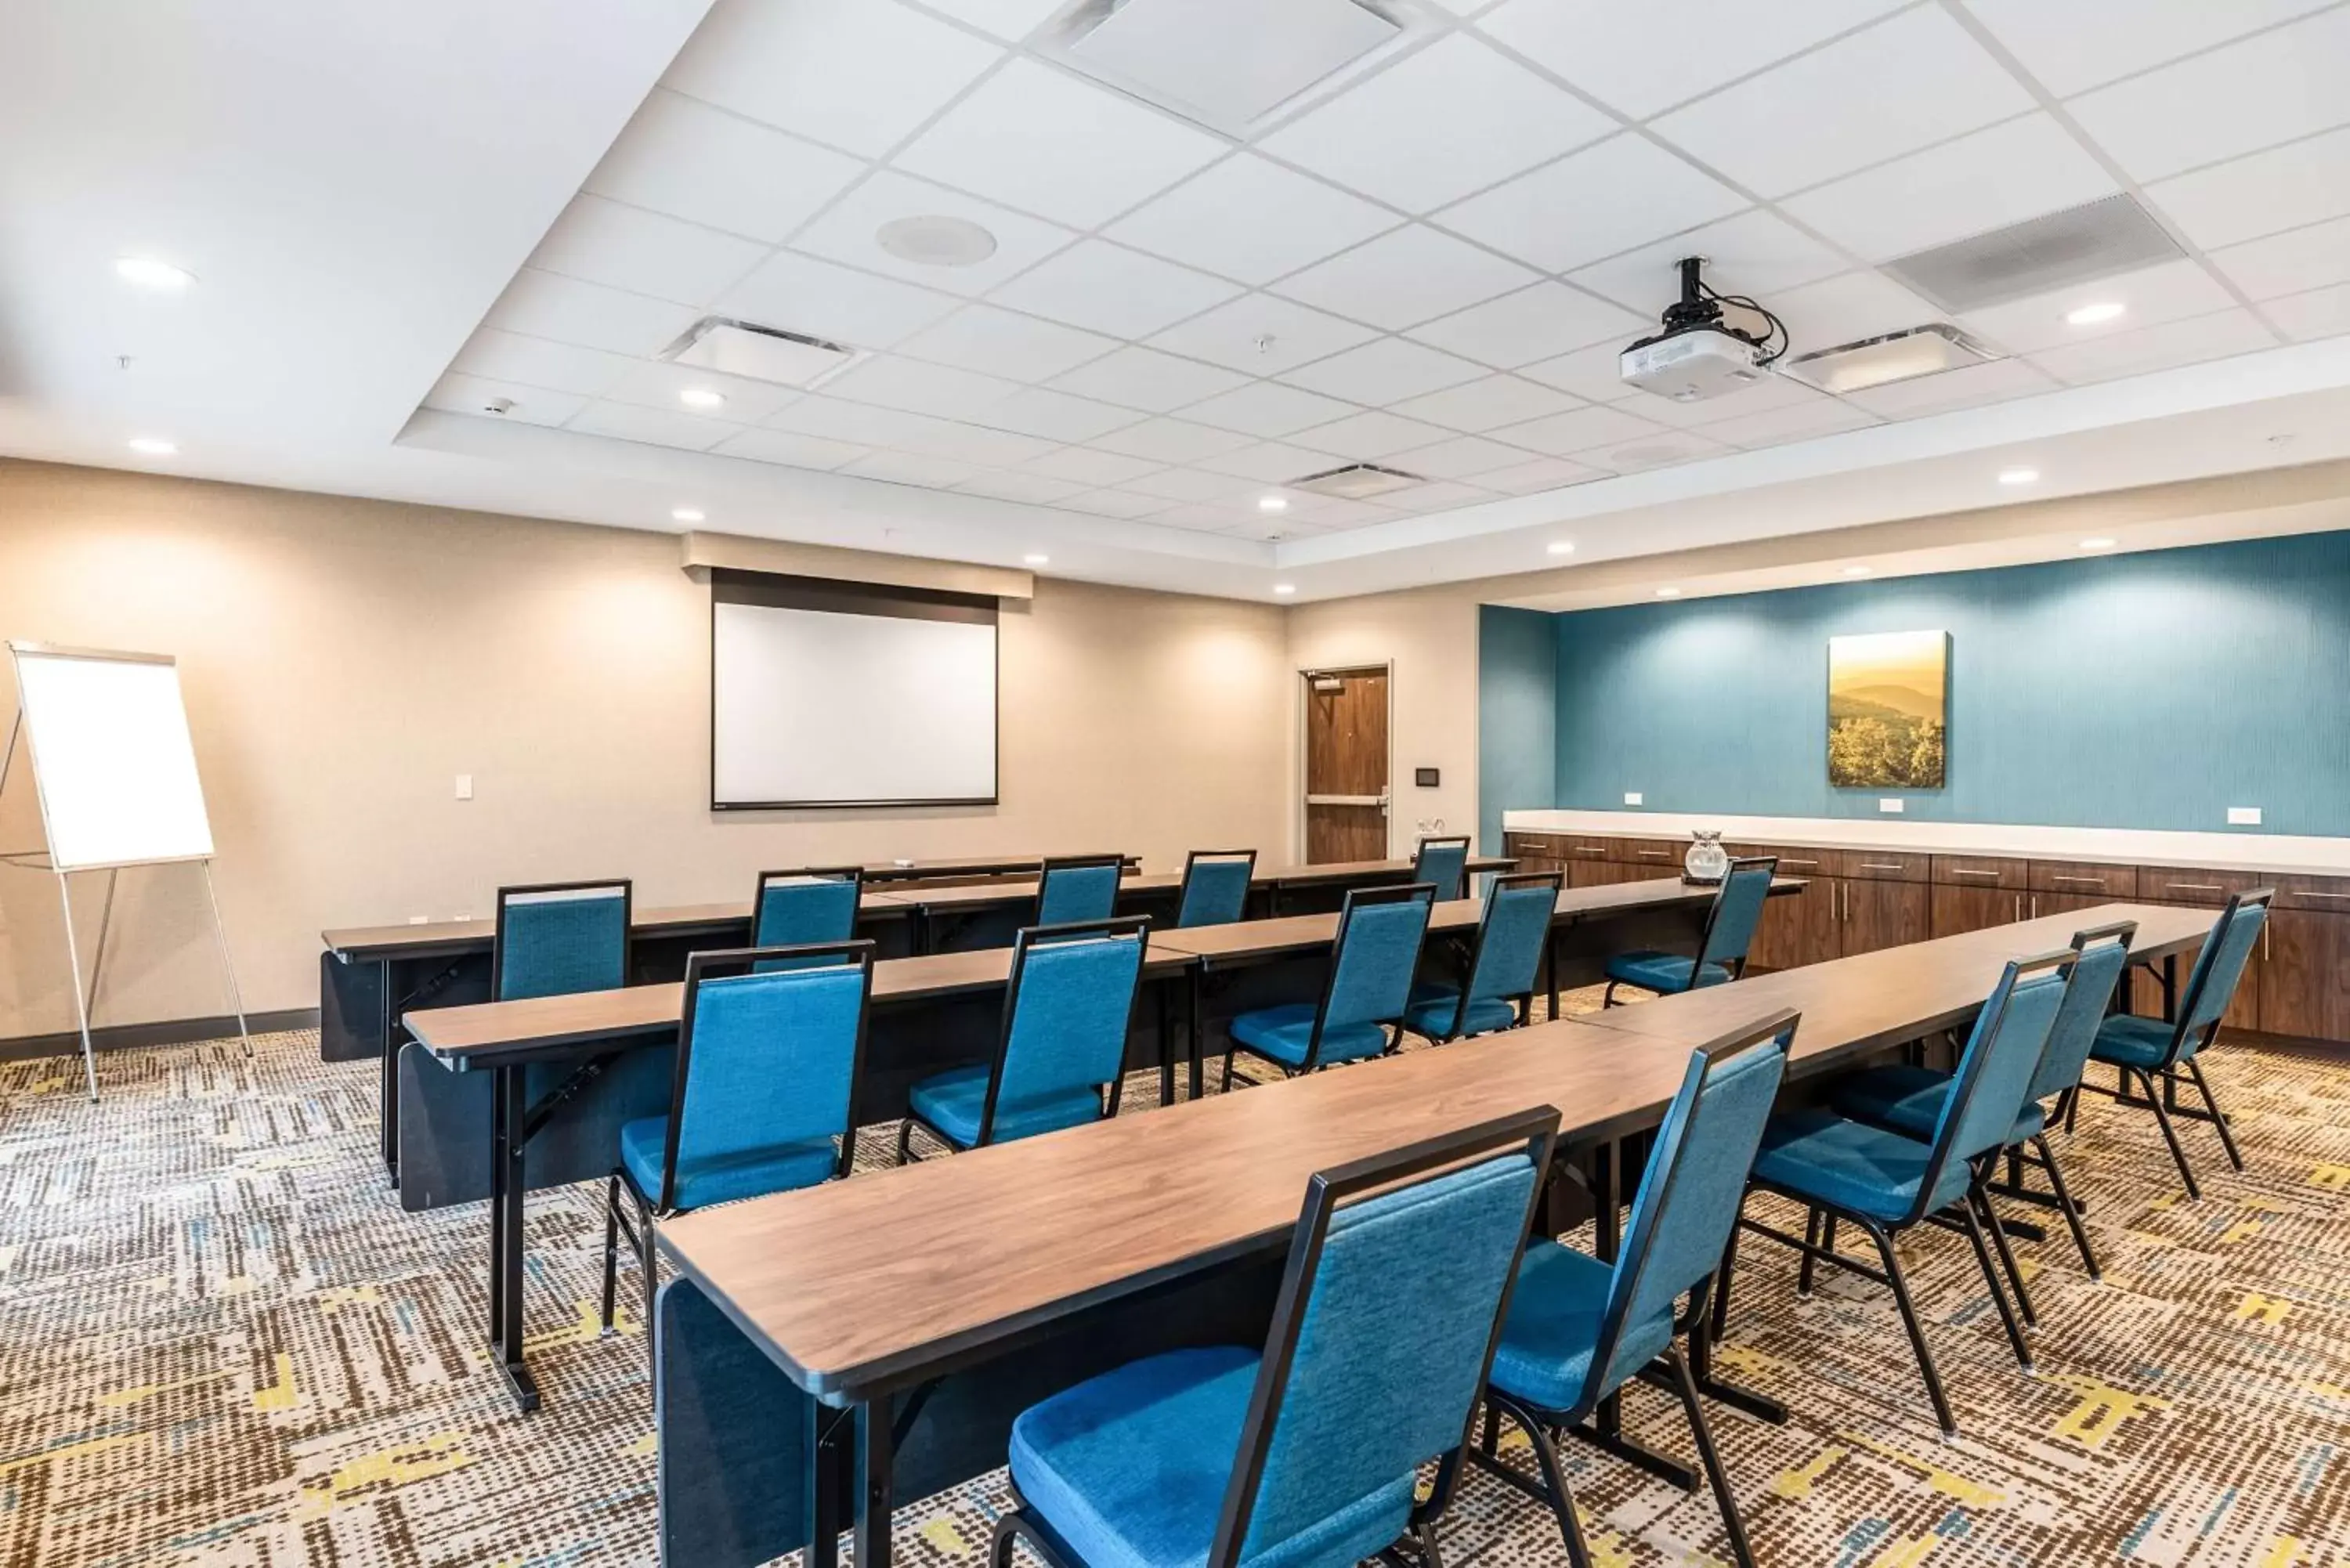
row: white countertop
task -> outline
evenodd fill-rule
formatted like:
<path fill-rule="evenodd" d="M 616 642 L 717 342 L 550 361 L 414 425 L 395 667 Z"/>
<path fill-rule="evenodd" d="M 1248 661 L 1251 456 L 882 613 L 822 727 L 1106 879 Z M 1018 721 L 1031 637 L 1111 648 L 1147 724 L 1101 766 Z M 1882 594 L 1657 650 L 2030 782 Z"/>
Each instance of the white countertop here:
<path fill-rule="evenodd" d="M 1695 829 L 1720 830 L 1726 840 L 1822 848 L 1890 849 L 1919 853 L 1974 854 L 2118 864 L 2151 864 L 2274 874 L 2350 876 L 2350 838 L 2274 835 L 1846 818 L 1827 819 L 1640 811 L 1516 810 L 1504 812 L 1505 830 L 1637 836 L 1685 837 Z"/>

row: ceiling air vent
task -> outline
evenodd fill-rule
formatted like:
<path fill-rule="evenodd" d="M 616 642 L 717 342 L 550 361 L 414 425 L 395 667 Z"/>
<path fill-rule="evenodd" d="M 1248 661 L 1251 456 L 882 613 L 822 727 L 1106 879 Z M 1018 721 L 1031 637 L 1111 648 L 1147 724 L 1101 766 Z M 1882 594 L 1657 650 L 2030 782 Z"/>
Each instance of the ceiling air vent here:
<path fill-rule="evenodd" d="M 1320 89 L 1326 94 L 1407 38 L 1426 31 L 1430 24 L 1387 0 L 1086 0 L 1034 47 L 1102 82 L 1228 134 L 1245 137 L 1274 113 Z"/>
<path fill-rule="evenodd" d="M 1370 463 L 1358 463 L 1310 475 L 1289 483 L 1284 488 L 1304 491 L 1342 499 L 1361 500 L 1392 493 L 1427 483 L 1422 477 Z"/>
<path fill-rule="evenodd" d="M 660 357 L 671 362 L 767 382 L 802 388 L 812 387 L 861 358 L 857 350 L 823 339 L 738 320 L 713 317 L 700 320 Z"/>
<path fill-rule="evenodd" d="M 1936 323 L 1818 350 L 1786 360 L 1778 367 L 1780 373 L 1825 392 L 1842 394 L 1986 362 L 1996 356 L 1956 327 L 1947 323 Z"/>
<path fill-rule="evenodd" d="M 1961 314 L 2132 271 L 2180 256 L 2180 248 L 2131 196 L 2120 193 L 1885 263 L 1882 270 L 1952 314 Z"/>

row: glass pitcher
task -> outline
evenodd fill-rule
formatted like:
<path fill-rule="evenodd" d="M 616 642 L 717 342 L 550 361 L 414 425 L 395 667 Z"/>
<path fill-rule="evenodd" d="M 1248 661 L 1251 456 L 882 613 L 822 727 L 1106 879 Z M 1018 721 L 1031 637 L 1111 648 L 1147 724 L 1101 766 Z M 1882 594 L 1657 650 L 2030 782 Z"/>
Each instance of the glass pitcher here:
<path fill-rule="evenodd" d="M 1692 830 L 1693 841 L 1684 856 L 1685 879 L 1696 883 L 1719 883 L 1726 874 L 1731 858 L 1721 843 L 1721 830 Z"/>

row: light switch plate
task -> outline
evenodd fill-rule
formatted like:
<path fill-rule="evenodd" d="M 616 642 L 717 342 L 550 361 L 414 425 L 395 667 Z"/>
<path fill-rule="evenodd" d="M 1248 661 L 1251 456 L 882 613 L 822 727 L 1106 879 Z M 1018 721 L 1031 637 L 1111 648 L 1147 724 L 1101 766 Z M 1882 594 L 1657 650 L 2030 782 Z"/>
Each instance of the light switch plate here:
<path fill-rule="evenodd" d="M 2232 806 L 2228 808 L 2227 819 L 2230 826 L 2261 826 L 2262 819 L 2262 809 L 2257 806 Z"/>
<path fill-rule="evenodd" d="M 473 775 L 467 774 L 462 774 L 455 776 L 454 786 L 454 797 L 460 801 L 471 801 L 473 797 Z"/>
<path fill-rule="evenodd" d="M 1898 797 L 1880 797 L 1878 804 L 1880 813 L 1893 815 L 1904 814 L 1906 807 L 1905 799 Z"/>
<path fill-rule="evenodd" d="M 1642 792 L 1626 792 L 1623 797 L 1624 805 L 1635 807 L 1642 805 L 1644 802 L 1644 795 Z"/>

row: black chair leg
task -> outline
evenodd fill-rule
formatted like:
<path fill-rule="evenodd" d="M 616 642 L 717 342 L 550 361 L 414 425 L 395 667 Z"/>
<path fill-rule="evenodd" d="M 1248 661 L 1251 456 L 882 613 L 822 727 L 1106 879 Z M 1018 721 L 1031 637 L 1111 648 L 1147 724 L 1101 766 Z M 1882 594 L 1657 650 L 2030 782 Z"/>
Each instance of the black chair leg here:
<path fill-rule="evenodd" d="M 1958 1204 L 1959 1213 L 2004 1330 L 2021 1369 L 2029 1376 L 2034 1370 L 2031 1352 L 2020 1324 L 1999 1281 L 1997 1269 L 1989 1245 L 1970 1196 Z"/>
<path fill-rule="evenodd" d="M 1970 1194 L 2003 1270 L 2012 1285 L 2022 1322 L 2026 1326 L 2038 1326 L 2037 1313 L 2003 1226 L 2001 1222 L 1983 1181 L 1980 1177 Z"/>
<path fill-rule="evenodd" d="M 1956 1438 L 1959 1430 L 1900 1266 L 1892 1236 L 1874 1221 L 1863 1221 L 1864 1228 L 1876 1244 L 1940 1428 L 1946 1438 Z"/>
<path fill-rule="evenodd" d="M 1431 1520 L 1413 1527 L 1412 1535 L 1425 1568 L 1443 1568 L 1443 1560 L 1438 1544 L 1435 1521 Z"/>
<path fill-rule="evenodd" d="M 606 1228 L 601 1302 L 600 1334 L 608 1339 L 614 1334 L 616 1284 L 619 1236 L 619 1204 L 620 1200 L 620 1179 L 617 1174 L 608 1179 Z"/>
<path fill-rule="evenodd" d="M 1572 1568 L 1592 1568 L 1590 1553 L 1576 1516 L 1575 1504 L 1554 1439 L 1541 1425 L 1513 1411 L 1533 1447 Z"/>
<path fill-rule="evenodd" d="M 2144 1089 L 2147 1103 L 2181 1177 L 2187 1195 L 2190 1200 L 2199 1200 L 2201 1196 L 2199 1187 L 2194 1176 L 2168 1114 L 2163 1104 L 2152 1075 L 2142 1070 L 2126 1069 L 2126 1073 L 2136 1078 Z"/>
<path fill-rule="evenodd" d="M 1823 1211 L 1815 1206 L 1808 1210 L 1805 1231 L 1806 1248 L 1800 1259 L 1798 1268 L 1797 1298 L 1807 1301 L 1813 1293 L 1816 1261 L 1813 1249 L 1819 1247 L 1823 1222 Z"/>
<path fill-rule="evenodd" d="M 2073 1199 L 2052 1147 L 2043 1133 L 2031 1140 L 2047 1174 L 2053 1193 L 2083 1260 L 2086 1272 L 2092 1281 L 2102 1281 L 2101 1268 L 2095 1254 L 2080 1210 Z"/>
<path fill-rule="evenodd" d="M 1714 1284 L 1711 1304 L 1712 1342 L 1719 1344 L 1726 1334 L 1731 1285 L 1738 1249 L 1738 1238 L 1742 1225 L 1734 1220 Z M 1743 1195 L 1742 1195 L 1740 1215 L 1742 1220 Z"/>
<path fill-rule="evenodd" d="M 1735 1496 L 1713 1440 L 1694 1382 L 1684 1358 L 1669 1348 L 1662 1357 L 1669 1369 L 1688 1418 L 1700 1458 L 1724 1521 L 1731 1560 L 1736 1568 L 1755 1568 L 1754 1560 L 1737 1506 Z"/>
<path fill-rule="evenodd" d="M 2197 1058 L 2189 1056 L 2183 1062 L 2203 1100 L 2226 1154 L 2235 1170 L 2241 1171 L 2245 1168 L 2245 1163 L 2232 1137 L 2228 1118 L 2220 1110 Z"/>
<path fill-rule="evenodd" d="M 908 1163 L 910 1156 L 910 1139 L 912 1128 L 911 1116 L 901 1120 L 896 1143 L 895 1164 L 901 1167 Z"/>
<path fill-rule="evenodd" d="M 2069 1137 L 2076 1131 L 2077 1116 L 2082 1096 L 2080 1088 L 2076 1085 L 2065 1091 L 2061 1109 L 2064 1129 Z"/>

